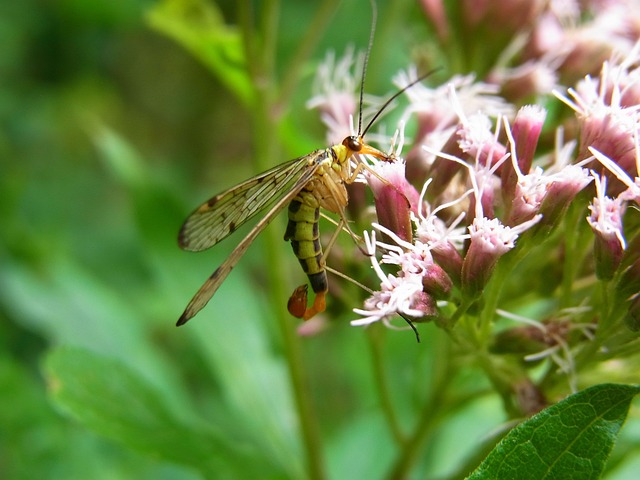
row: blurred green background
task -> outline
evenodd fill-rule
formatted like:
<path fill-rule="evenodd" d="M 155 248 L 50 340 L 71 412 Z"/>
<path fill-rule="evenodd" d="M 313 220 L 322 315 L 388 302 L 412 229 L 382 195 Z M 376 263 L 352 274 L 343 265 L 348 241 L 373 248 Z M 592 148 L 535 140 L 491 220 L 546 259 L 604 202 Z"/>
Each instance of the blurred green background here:
<path fill-rule="evenodd" d="M 187 213 L 209 196 L 255 173 L 250 117 L 245 104 L 227 89 L 222 75 L 149 25 L 149 12 L 157 3 L 150 0 L 27 0 L 0 2 L 0 212 L 0 477 L 10 479 L 85 478 L 304 478 L 306 468 L 281 341 L 274 317 L 280 306 L 271 304 L 266 281 L 263 238 L 258 240 L 206 309 L 191 324 L 176 330 L 174 323 L 201 283 L 225 257 L 239 238 L 197 255 L 179 251 L 176 234 Z M 320 434 L 327 472 L 334 478 L 379 478 L 396 454 L 392 435 L 384 421 L 374 375 L 386 371 L 389 391 L 401 427 L 416 422 L 428 393 L 435 402 L 451 402 L 456 418 L 433 418 L 433 434 L 421 450 L 418 472 L 434 474 L 454 471 L 463 458 L 504 418 L 480 371 L 468 370 L 453 381 L 458 398 L 439 398 L 434 386 L 447 377 L 437 360 L 448 354 L 440 332 L 432 326 L 422 327 L 423 343 L 417 344 L 411 333 L 349 328 L 353 312 L 332 310 L 331 328 L 302 341 L 303 369 Z M 324 132 L 316 113 L 306 110 L 315 68 L 331 47 L 340 55 L 350 42 L 363 49 L 371 27 L 368 1 L 326 2 L 334 11 L 329 27 L 317 32 L 318 43 L 304 66 L 274 141 L 282 145 L 282 161 L 324 146 Z M 392 91 L 390 79 L 412 56 L 416 35 L 425 35 L 426 27 L 415 2 L 379 2 L 380 17 L 367 82 L 367 92 L 382 94 Z M 315 3 L 286 0 L 280 7 L 276 72 L 284 77 L 296 46 L 319 9 Z M 284 272 L 291 272 L 287 292 L 304 279 L 287 243 L 281 241 Z M 233 26 L 237 16 L 235 0 L 210 3 L 195 1 L 184 4 L 207 5 Z M 271 228 L 281 237 L 285 220 L 281 217 Z M 201 10 L 194 8 L 193 22 L 201 22 Z M 468 404 L 460 398 L 480 398 Z"/>
<path fill-rule="evenodd" d="M 176 234 L 187 213 L 209 196 L 254 174 L 249 113 L 210 69 L 174 41 L 153 30 L 144 18 L 156 3 L 150 0 L 28 0 L 0 2 L 0 189 L 2 193 L 0 237 L 0 478 L 232 478 L 258 471 L 273 477 L 301 477 L 305 469 L 280 342 L 264 282 L 264 244 L 259 239 L 208 307 L 189 325 L 177 330 L 174 325 L 188 300 L 239 239 L 226 241 L 213 251 L 196 255 L 179 251 Z M 318 417 L 333 471 L 375 469 L 390 458 L 361 458 L 362 439 L 387 447 L 371 378 L 369 350 L 363 330 L 347 327 L 354 315 L 347 310 L 325 334 L 304 341 L 304 355 Z M 290 125 L 278 140 L 288 145 L 281 160 L 324 146 L 324 132 L 316 113 L 305 111 L 316 65 L 332 46 L 340 56 L 349 42 L 363 48 L 368 38 L 370 14 L 367 2 L 345 2 L 336 8 L 329 29 L 317 32 L 319 44 L 304 66 L 284 123 Z M 282 3 L 278 43 L 278 72 L 282 74 L 317 5 L 290 0 Z M 407 59 L 382 48 L 375 49 L 368 84 L 377 94 L 390 91 L 390 74 Z M 429 344 L 416 345 L 412 335 L 398 335 L 396 365 L 425 361 Z M 391 26 L 408 11 L 380 5 L 388 20 L 379 24 L 379 44 L 396 33 Z M 281 245 L 292 279 L 286 291 L 304 279 L 285 241 Z M 236 22 L 236 1 L 216 2 L 229 25 Z M 420 392 L 403 389 L 398 401 L 410 404 Z M 397 379 L 412 385 L 413 368 L 398 371 Z M 282 217 L 272 227 L 281 237 Z M 389 69 L 375 71 L 385 61 Z"/>

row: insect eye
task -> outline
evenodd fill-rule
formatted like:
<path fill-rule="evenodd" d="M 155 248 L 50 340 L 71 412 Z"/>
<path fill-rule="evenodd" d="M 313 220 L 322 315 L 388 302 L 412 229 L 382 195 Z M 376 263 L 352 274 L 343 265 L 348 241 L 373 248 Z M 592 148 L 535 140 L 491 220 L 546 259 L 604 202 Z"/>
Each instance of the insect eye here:
<path fill-rule="evenodd" d="M 353 151 L 358 152 L 362 149 L 362 143 L 360 137 L 356 136 L 349 136 L 344 139 L 343 144 L 345 146 L 349 149 Z"/>

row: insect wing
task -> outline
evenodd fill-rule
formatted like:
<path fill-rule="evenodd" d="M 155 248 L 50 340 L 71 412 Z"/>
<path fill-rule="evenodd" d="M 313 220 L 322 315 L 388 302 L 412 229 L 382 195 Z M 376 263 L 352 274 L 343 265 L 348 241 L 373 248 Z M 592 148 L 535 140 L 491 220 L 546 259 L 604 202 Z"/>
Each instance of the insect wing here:
<path fill-rule="evenodd" d="M 317 170 L 318 164 L 315 164 L 306 170 L 293 186 L 290 191 L 274 204 L 267 213 L 252 229 L 247 235 L 235 248 L 227 258 L 213 273 L 205 282 L 194 296 L 187 306 L 184 312 L 178 321 L 177 326 L 182 325 L 198 313 L 210 300 L 251 244 L 259 234 L 271 221 L 300 191 L 313 177 Z"/>
<path fill-rule="evenodd" d="M 181 248 L 191 251 L 200 251 L 211 247 L 229 235 L 277 198 L 277 193 L 288 191 L 288 187 L 309 169 L 309 163 L 323 152 L 318 151 L 277 166 L 239 184 L 213 197 L 196 209 L 185 221 L 179 233 L 178 241 Z"/>

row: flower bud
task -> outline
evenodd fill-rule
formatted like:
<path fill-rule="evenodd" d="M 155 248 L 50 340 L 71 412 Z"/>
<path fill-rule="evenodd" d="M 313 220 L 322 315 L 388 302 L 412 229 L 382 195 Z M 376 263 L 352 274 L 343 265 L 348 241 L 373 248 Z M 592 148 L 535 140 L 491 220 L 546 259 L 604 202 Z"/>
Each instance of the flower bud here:
<path fill-rule="evenodd" d="M 611 280 L 621 262 L 625 247 L 625 242 L 622 231 L 622 218 L 624 211 L 624 204 L 618 199 L 611 199 L 605 195 L 606 187 L 606 179 L 595 176 L 596 190 L 597 196 L 589 207 L 591 214 L 587 219 L 595 235 L 594 250 L 596 276 L 602 280 Z"/>
<path fill-rule="evenodd" d="M 410 309 L 422 312 L 422 316 L 416 316 L 411 318 L 411 321 L 415 323 L 422 323 L 430 321 L 438 315 L 437 304 L 435 299 L 427 293 L 423 292 L 419 292 L 414 295 Z"/>
<path fill-rule="evenodd" d="M 552 226 L 556 224 L 579 192 L 585 188 L 593 179 L 587 170 L 574 165 L 567 165 L 559 172 L 552 177 L 550 182 L 547 186 L 547 191 L 539 211 L 544 216 L 540 224 Z"/>
<path fill-rule="evenodd" d="M 532 61 L 513 69 L 499 68 L 490 73 L 488 80 L 496 84 L 500 85 L 501 93 L 504 98 L 513 103 L 521 103 L 537 95 L 546 94 L 551 91 L 557 82 L 557 76 L 555 72 L 546 62 L 538 61 L 534 62 Z"/>
<path fill-rule="evenodd" d="M 594 247 L 595 269 L 597 278 L 601 280 L 611 280 L 620 264 L 624 250 L 618 237 L 613 234 L 607 234 L 594 230 L 595 236 Z"/>
<path fill-rule="evenodd" d="M 607 35 L 595 30 L 583 29 L 578 35 L 569 36 L 565 34 L 563 39 L 565 42 L 563 48 L 566 53 L 560 69 L 565 84 L 569 84 L 573 83 L 580 78 L 587 72 L 596 72 L 607 59 L 611 57 L 614 48 L 611 42 L 603 40 Z"/>
<path fill-rule="evenodd" d="M 463 294 L 470 298 L 475 298 L 481 294 L 490 277 L 497 262 L 501 255 L 487 247 L 483 241 L 472 241 L 463 262 L 461 279 Z"/>
<path fill-rule="evenodd" d="M 535 414 L 547 407 L 548 403 L 542 390 L 529 379 L 525 378 L 518 381 L 513 385 L 513 388 L 517 403 L 522 413 L 528 416 Z"/>
<path fill-rule="evenodd" d="M 461 282 L 461 276 L 463 261 L 463 257 L 453 244 L 449 242 L 444 243 L 442 242 L 434 246 L 431 251 L 434 260 L 448 275 L 453 284 L 460 286 Z"/>
<path fill-rule="evenodd" d="M 519 176 L 511 202 L 505 202 L 505 214 L 508 212 L 506 225 L 515 225 L 532 218 L 539 213 L 541 204 L 547 193 L 547 179 L 545 178 L 541 169 L 537 168 L 531 173 Z"/>
<path fill-rule="evenodd" d="M 481 294 L 492 273 L 495 266 L 500 257 L 513 248 L 518 235 L 537 223 L 542 216 L 539 215 L 530 220 L 514 227 L 508 227 L 500 223 L 499 219 L 475 218 L 469 229 L 470 235 L 470 243 L 462 265 L 462 276 L 461 280 L 463 293 L 470 298 L 475 298 Z"/>
<path fill-rule="evenodd" d="M 531 326 L 525 326 L 506 329 L 501 331 L 494 336 L 490 351 L 497 354 L 508 354 L 527 355 L 539 352 L 549 347 L 548 340 L 544 330 Z"/>
<path fill-rule="evenodd" d="M 469 228 L 471 234 L 469 248 L 466 253 L 462 267 L 462 288 L 465 295 L 474 298 L 480 294 L 488 281 L 499 258 L 514 246 L 512 241 L 503 239 L 503 233 L 509 228 L 502 226 L 498 219 L 476 218 Z"/>
<path fill-rule="evenodd" d="M 444 270 L 444 269 L 433 262 L 422 274 L 423 291 L 436 299 L 447 299 L 450 293 L 453 285 L 451 279 Z"/>
<path fill-rule="evenodd" d="M 544 121 L 546 116 L 546 112 L 543 108 L 536 105 L 526 105 L 519 110 L 514 121 L 511 131 L 513 139 L 515 145 L 511 145 L 510 151 L 516 152 L 513 159 L 504 163 L 501 169 L 502 193 L 502 197 L 505 205 L 509 206 L 514 198 L 515 194 L 516 185 L 518 181 L 518 173 L 527 174 L 530 172 L 535 152 Z M 513 161 L 517 161 L 517 167 L 519 172 L 514 168 Z"/>
<path fill-rule="evenodd" d="M 408 242 L 412 241 L 412 224 L 410 214 L 413 206 L 417 206 L 421 196 L 416 190 L 406 179 L 404 175 L 404 164 L 397 162 L 393 163 L 381 163 L 376 166 L 376 172 L 379 176 L 370 173 L 366 175 L 368 183 L 373 193 L 376 211 L 379 223 L 394 233 L 401 239 Z"/>
<path fill-rule="evenodd" d="M 634 173 L 636 169 L 636 146 L 634 142 L 633 135 L 629 129 L 630 125 L 625 124 L 623 117 L 610 114 L 600 115 L 593 113 L 582 120 L 581 131 L 580 151 L 577 161 L 588 158 L 592 155 L 589 149 L 591 147 L 610 159 L 615 159 L 615 163 L 628 174 Z M 593 168 L 600 173 L 607 175 L 610 182 L 609 193 L 615 195 L 624 190 L 626 186 L 601 165 L 596 163 Z"/>
<path fill-rule="evenodd" d="M 498 187 L 498 178 L 486 171 L 488 170 L 482 169 L 484 170 L 475 172 L 476 179 L 479 184 L 479 192 L 475 192 L 470 197 L 470 201 L 468 211 L 469 218 L 473 218 L 477 209 L 476 202 L 480 196 L 481 210 L 486 218 L 495 218 L 495 204 L 496 190 Z"/>
<path fill-rule="evenodd" d="M 465 0 L 461 2 L 463 17 L 468 25 L 473 26 L 484 23 L 485 33 L 491 37 L 496 37 L 502 40 L 505 33 L 512 34 L 527 26 L 532 24 L 542 8 L 543 4 L 540 0 L 487 0 L 480 2 L 472 0 Z"/>

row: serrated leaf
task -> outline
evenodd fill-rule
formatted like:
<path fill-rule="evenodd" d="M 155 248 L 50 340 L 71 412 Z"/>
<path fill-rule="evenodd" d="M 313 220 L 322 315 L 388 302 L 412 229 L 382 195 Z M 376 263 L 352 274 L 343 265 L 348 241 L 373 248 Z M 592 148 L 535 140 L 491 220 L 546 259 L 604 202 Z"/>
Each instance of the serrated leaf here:
<path fill-rule="evenodd" d="M 494 449 L 479 467 L 467 478 L 471 480 L 490 479 L 565 479 L 599 479 L 627 413 L 631 401 L 640 391 L 640 386 L 602 384 L 587 389 L 571 396 L 539 413 L 512 430 Z"/>
<path fill-rule="evenodd" d="M 213 2 L 202 0 L 164 0 L 148 11 L 146 17 L 150 26 L 178 42 L 205 65 L 214 74 L 246 105 L 251 105 L 253 89 L 247 71 L 242 40 L 237 28 L 225 24 L 222 15 Z"/>
<path fill-rule="evenodd" d="M 138 451 L 178 463 L 192 466 L 210 478 L 256 478 L 256 474 L 274 474 L 274 466 L 257 451 L 233 436 L 234 432 L 220 432 L 202 421 L 186 423 L 183 415 L 178 415 L 170 410 L 160 393 L 134 370 L 121 362 L 82 349 L 65 347 L 56 349 L 48 355 L 45 365 L 51 396 L 55 403 L 70 415 L 92 430 Z"/>

